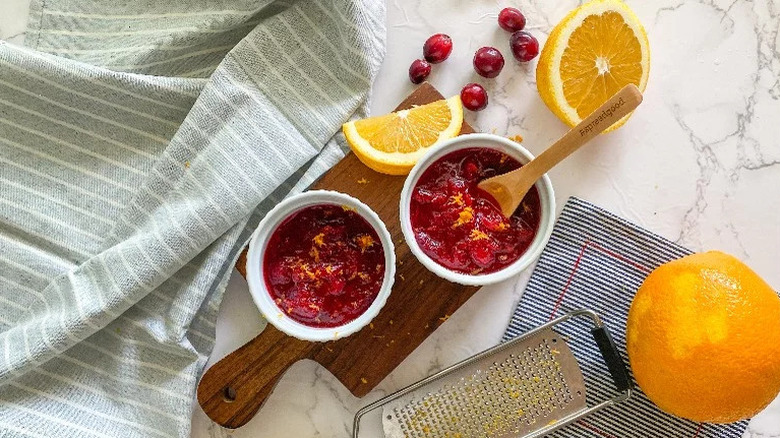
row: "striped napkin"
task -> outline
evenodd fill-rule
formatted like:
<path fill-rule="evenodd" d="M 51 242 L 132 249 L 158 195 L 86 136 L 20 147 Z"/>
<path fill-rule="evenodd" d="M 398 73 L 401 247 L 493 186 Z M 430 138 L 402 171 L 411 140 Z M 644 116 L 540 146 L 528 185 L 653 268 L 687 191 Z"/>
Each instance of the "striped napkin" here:
<path fill-rule="evenodd" d="M 298 1 L 264 0 L 33 0 L 25 48 L 0 42 L 0 437 L 188 437 L 196 383 L 214 344 L 216 312 L 235 259 L 263 214 L 285 196 L 302 190 L 345 155 L 345 143 L 336 133 L 347 119 L 367 116 L 367 96 L 384 54 L 384 3 L 371 0 Z"/>
<path fill-rule="evenodd" d="M 625 350 L 625 330 L 627 314 L 635 292 L 652 269 L 665 262 L 687 255 L 690 251 L 581 199 L 571 197 L 565 206 L 556 224 L 550 240 L 540 258 L 504 336 L 505 341 L 573 309 L 586 308 L 596 311 L 608 326 L 627 364 L 628 360 Z M 617 438 L 661 437 L 666 438 L 740 438 L 746 429 L 747 421 L 727 425 L 699 424 L 663 413 L 637 389 L 628 401 L 590 416 L 551 435 L 556 437 Z M 561 334 L 575 338 L 569 343 L 584 373 L 590 404 L 614 396 L 613 383 L 593 341 L 579 335 L 586 332 L 589 322 L 583 321 L 580 327 L 578 321 L 562 328 Z"/>

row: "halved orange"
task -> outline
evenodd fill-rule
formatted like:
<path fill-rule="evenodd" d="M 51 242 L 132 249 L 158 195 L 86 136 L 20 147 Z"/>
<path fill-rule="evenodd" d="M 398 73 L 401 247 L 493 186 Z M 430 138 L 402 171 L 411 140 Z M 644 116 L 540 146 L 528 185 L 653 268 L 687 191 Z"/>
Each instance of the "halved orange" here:
<path fill-rule="evenodd" d="M 543 101 L 560 119 L 570 126 L 577 124 L 628 83 L 635 84 L 641 91 L 645 90 L 649 72 L 650 53 L 646 32 L 636 16 L 621 0 L 593 0 L 572 11 L 554 28 L 542 50 L 537 68 L 537 87 Z M 612 131 L 626 122 L 629 114 L 606 131 Z"/>
<path fill-rule="evenodd" d="M 450 98 L 385 115 L 349 122 L 343 125 L 343 131 L 352 150 L 361 161 L 373 170 L 390 175 L 403 175 L 408 174 L 416 162 L 430 148 L 459 134 L 463 121 L 463 111 L 460 96 Z"/>

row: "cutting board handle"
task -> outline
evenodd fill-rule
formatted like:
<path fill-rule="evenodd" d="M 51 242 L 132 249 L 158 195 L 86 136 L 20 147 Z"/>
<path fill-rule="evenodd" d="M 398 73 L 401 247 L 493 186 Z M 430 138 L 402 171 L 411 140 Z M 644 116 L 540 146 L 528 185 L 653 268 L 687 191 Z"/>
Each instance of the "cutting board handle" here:
<path fill-rule="evenodd" d="M 198 385 L 197 392 L 198 402 L 208 417 L 221 426 L 232 429 L 240 428 L 251 419 L 264 403 L 286 370 L 294 363 L 309 356 L 310 352 L 317 346 L 313 343 L 296 339 L 281 332 L 269 324 L 262 333 L 215 364 L 205 372 Z"/>

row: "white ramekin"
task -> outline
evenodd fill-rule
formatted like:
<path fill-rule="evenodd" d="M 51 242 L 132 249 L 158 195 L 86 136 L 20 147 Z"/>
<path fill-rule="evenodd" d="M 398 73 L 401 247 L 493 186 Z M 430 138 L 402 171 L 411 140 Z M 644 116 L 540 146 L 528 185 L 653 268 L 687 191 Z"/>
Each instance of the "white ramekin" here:
<path fill-rule="evenodd" d="M 390 295 L 395 275 L 395 254 L 391 236 L 385 225 L 375 212 L 355 198 L 339 192 L 320 190 L 301 193 L 286 199 L 271 210 L 259 224 L 250 241 L 246 267 L 248 285 L 253 300 L 267 321 L 281 331 L 298 339 L 312 341 L 329 341 L 345 337 L 358 331 L 368 324 L 379 312 Z M 385 272 L 380 291 L 374 301 L 366 311 L 356 319 L 344 325 L 330 328 L 319 328 L 307 326 L 287 316 L 274 302 L 265 282 L 263 268 L 263 259 L 269 239 L 280 223 L 294 213 L 308 206 L 323 204 L 346 206 L 353 209 L 373 227 L 379 236 L 385 255 Z"/>
<path fill-rule="evenodd" d="M 517 261 L 496 272 L 486 274 L 472 275 L 453 271 L 442 266 L 425 254 L 416 241 L 410 219 L 410 204 L 412 192 L 422 174 L 435 161 L 452 152 L 468 148 L 490 148 L 503 152 L 524 164 L 535 158 L 530 152 L 519 144 L 504 137 L 492 134 L 467 134 L 452 139 L 432 149 L 421 158 L 413 168 L 405 181 L 400 200 L 400 219 L 404 238 L 412 252 L 425 267 L 440 277 L 453 282 L 466 285 L 484 285 L 496 283 L 507 279 L 519 273 L 529 266 L 539 255 L 549 239 L 553 227 L 555 215 L 555 202 L 553 189 L 547 174 L 534 184 L 538 191 L 541 205 L 541 214 L 539 228 L 535 237 L 528 249 Z"/>

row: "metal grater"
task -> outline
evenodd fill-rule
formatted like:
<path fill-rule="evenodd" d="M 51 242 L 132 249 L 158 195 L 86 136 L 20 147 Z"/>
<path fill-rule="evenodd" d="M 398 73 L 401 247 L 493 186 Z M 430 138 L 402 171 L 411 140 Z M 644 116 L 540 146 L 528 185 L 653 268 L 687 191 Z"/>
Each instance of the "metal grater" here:
<path fill-rule="evenodd" d="M 353 438 L 358 438 L 361 416 L 382 407 L 382 425 L 386 438 L 503 438 L 540 437 L 594 412 L 628 398 L 631 393 L 631 385 L 626 368 L 609 333 L 596 314 L 589 310 L 577 310 L 562 316 L 519 337 L 478 354 L 366 406 L 357 413 L 354 420 Z M 586 388 L 581 370 L 565 339 L 553 331 L 553 327 L 576 317 L 588 317 L 594 324 L 591 332 L 620 394 L 589 407 L 586 402 Z"/>

